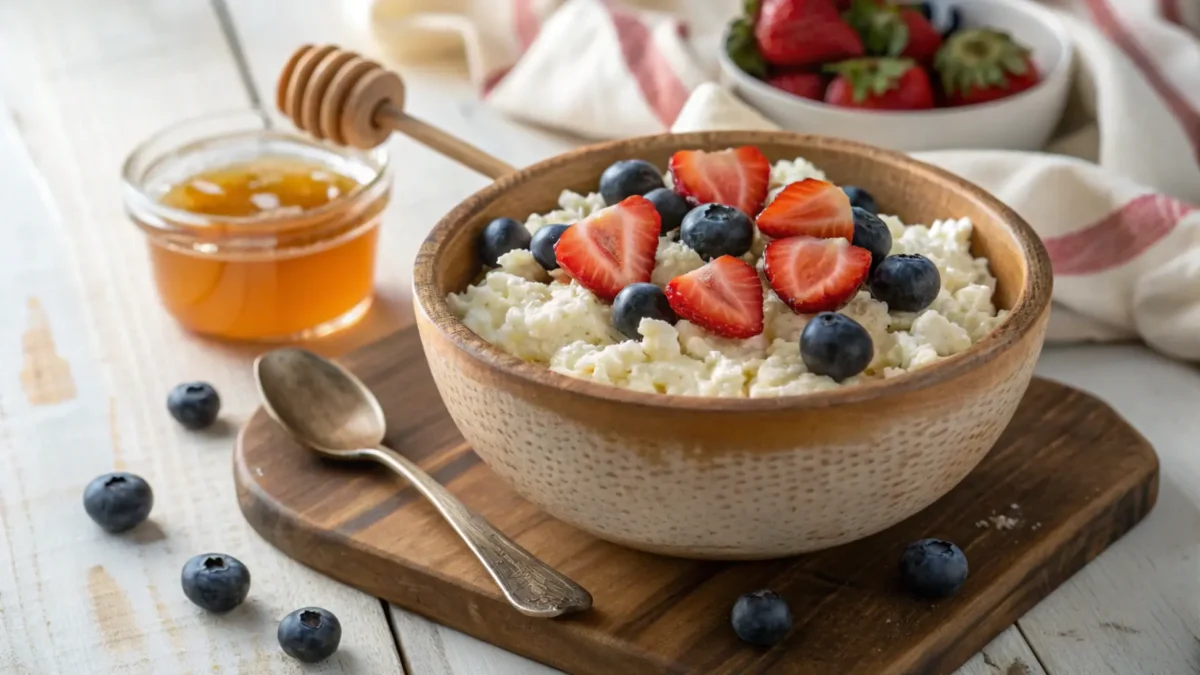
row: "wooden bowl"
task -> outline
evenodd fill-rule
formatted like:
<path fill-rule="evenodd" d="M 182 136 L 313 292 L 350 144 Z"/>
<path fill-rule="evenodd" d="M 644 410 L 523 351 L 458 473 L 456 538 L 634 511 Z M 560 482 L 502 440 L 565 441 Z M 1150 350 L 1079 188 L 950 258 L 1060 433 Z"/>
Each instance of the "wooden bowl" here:
<path fill-rule="evenodd" d="M 975 185 L 903 155 L 839 139 L 782 132 L 729 131 L 650 136 L 591 146 L 546 160 L 499 180 L 464 201 L 437 224 L 419 251 L 414 274 L 418 329 L 438 389 L 459 429 L 484 461 L 524 497 L 559 518 L 604 539 L 646 551 L 691 558 L 754 559 L 778 557 L 835 546 L 878 532 L 921 510 L 954 487 L 982 459 L 1008 423 L 1029 382 L 1043 342 L 1051 295 L 1051 267 L 1037 235 L 1011 210 Z M 620 159 L 644 158 L 664 168 L 671 153 L 685 148 L 718 149 L 747 144 L 757 146 L 773 161 L 803 156 L 824 170 L 833 181 L 868 188 L 886 211 L 911 224 L 967 215 L 975 225 L 973 253 L 986 256 L 998 281 L 995 302 L 1012 313 L 994 332 L 962 353 L 893 379 L 798 396 L 756 399 L 689 397 L 636 392 L 572 378 L 510 355 L 482 340 L 455 317 L 445 300 L 448 293 L 462 291 L 480 272 L 475 238 L 490 219 L 551 211 L 561 190 L 594 191 L 603 168 Z"/>

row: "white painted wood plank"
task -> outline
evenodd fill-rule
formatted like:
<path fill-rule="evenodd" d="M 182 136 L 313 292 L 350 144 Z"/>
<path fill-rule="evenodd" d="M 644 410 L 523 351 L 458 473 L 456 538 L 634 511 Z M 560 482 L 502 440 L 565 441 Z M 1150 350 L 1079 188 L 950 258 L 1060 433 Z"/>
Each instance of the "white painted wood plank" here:
<path fill-rule="evenodd" d="M 1048 348 L 1038 372 L 1092 392 L 1112 405 L 1156 447 L 1161 463 L 1160 491 L 1157 506 L 1143 523 L 1051 595 L 1018 623 L 1031 645 L 1051 673 L 1169 675 L 1200 672 L 1200 552 L 1200 371 L 1194 366 L 1170 361 L 1138 346 Z"/>
<path fill-rule="evenodd" d="M 139 233 L 122 216 L 117 178 L 121 158 L 146 134 L 181 117 L 245 104 L 245 95 L 208 3 L 202 0 L 138 1 L 99 4 L 80 0 L 0 4 L 0 152 L 0 231 L 6 244 L 0 248 L 0 354 L 0 501 L 0 673 L 289 673 L 302 671 L 275 643 L 275 626 L 282 615 L 306 603 L 327 606 L 344 624 L 343 648 L 320 672 L 397 672 L 399 661 L 379 601 L 305 569 L 280 555 L 250 531 L 237 512 L 229 469 L 233 429 L 250 413 L 255 399 L 248 369 L 251 352 L 203 342 L 183 334 L 156 304 Z M 151 522 L 124 536 L 105 535 L 85 516 L 80 504 L 81 489 L 93 476 L 117 467 L 143 474 L 154 486 L 157 498 Z M 190 604 L 179 589 L 179 569 L 189 556 L 214 549 L 240 557 L 252 570 L 253 586 L 248 604 L 225 616 L 209 616 Z M 179 380 L 209 378 L 226 399 L 225 425 L 209 434 L 185 434 L 164 412 L 164 393 Z M 50 186 L 39 183 L 39 168 Z"/>

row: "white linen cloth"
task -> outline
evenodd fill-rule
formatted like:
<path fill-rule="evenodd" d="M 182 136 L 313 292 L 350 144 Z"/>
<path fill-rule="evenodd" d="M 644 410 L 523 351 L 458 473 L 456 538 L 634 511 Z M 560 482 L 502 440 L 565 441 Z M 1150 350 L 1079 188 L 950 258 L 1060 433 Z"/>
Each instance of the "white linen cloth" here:
<path fill-rule="evenodd" d="M 1168 356 L 1200 361 L 1200 106 L 1200 0 L 1059 0 L 1046 3 L 1062 13 L 1076 44 L 1075 93 L 1058 136 L 1043 153 L 959 150 L 917 154 L 921 159 L 942 166 L 984 187 L 1017 210 L 1042 236 L 1054 264 L 1056 305 L 1050 328 L 1051 340 L 1106 340 L 1138 337 Z M 736 0 L 346 0 L 348 13 L 393 61 L 461 54 L 485 101 L 510 116 L 593 139 L 719 128 L 775 128 L 771 123 L 714 83 L 721 30 L 741 4 Z"/>

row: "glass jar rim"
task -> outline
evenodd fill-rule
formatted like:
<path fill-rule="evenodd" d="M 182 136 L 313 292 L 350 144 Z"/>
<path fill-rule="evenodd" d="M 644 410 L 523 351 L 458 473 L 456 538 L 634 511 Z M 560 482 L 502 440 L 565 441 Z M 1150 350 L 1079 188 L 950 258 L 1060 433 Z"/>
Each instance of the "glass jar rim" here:
<path fill-rule="evenodd" d="M 359 187 L 327 203 L 304 212 L 304 218 L 319 221 L 324 217 L 334 215 L 351 204 L 374 197 L 387 188 L 390 174 L 390 155 L 382 145 L 368 150 L 339 145 L 300 133 L 268 126 L 266 112 L 256 108 L 241 108 L 185 118 L 157 130 L 137 144 L 121 164 L 121 180 L 127 209 L 152 214 L 156 220 L 176 225 L 172 227 L 138 223 L 158 230 L 177 231 L 197 231 L 228 227 L 232 235 L 239 238 L 252 237 L 257 229 L 270 231 L 270 225 L 296 219 L 294 213 L 281 212 L 247 216 L 233 216 L 202 214 L 164 204 L 150 195 L 143 178 L 160 163 L 172 155 L 185 156 L 188 149 L 203 143 L 240 137 L 271 138 L 361 162 L 373 171 L 370 181 L 359 183 Z M 204 125 L 244 118 L 248 121 L 252 115 L 261 125 L 197 136 L 181 143 L 171 144 L 163 143 L 170 137 Z"/>

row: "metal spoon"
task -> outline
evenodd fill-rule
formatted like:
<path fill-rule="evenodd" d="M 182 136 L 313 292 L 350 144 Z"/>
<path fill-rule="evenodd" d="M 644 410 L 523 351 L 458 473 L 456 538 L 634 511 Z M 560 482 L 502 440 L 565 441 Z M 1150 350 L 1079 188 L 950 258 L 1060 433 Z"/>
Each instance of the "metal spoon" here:
<path fill-rule="evenodd" d="M 392 449 L 382 446 L 386 429 L 385 415 L 376 398 L 360 380 L 338 365 L 306 350 L 286 348 L 265 353 L 255 361 L 255 373 L 260 394 L 268 414 L 297 440 L 325 456 L 340 460 L 370 460 L 382 464 L 406 479 L 431 501 L 481 562 L 515 609 L 532 617 L 552 617 L 589 608 L 593 600 L 587 590 L 533 556 L 455 498 L 445 488 L 415 464 Z"/>

